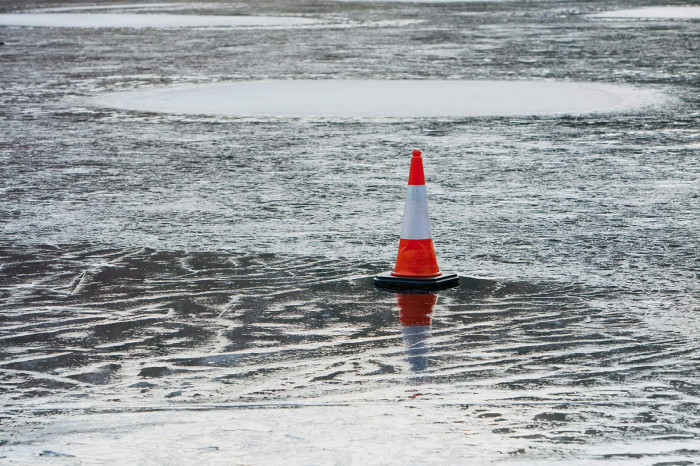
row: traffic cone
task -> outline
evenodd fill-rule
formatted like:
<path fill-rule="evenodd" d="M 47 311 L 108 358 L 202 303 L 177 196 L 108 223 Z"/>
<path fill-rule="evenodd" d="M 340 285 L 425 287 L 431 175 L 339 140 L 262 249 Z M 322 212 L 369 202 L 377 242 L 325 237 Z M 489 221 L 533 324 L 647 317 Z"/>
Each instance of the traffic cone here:
<path fill-rule="evenodd" d="M 411 161 L 404 214 L 396 263 L 393 272 L 380 274 L 374 277 L 375 286 L 390 288 L 432 290 L 448 288 L 459 284 L 459 277 L 453 273 L 442 273 L 438 266 L 433 244 L 427 201 L 427 197 L 422 159 L 420 151 L 414 149 Z"/>
<path fill-rule="evenodd" d="M 429 346 L 425 343 L 431 337 L 431 315 L 438 296 L 432 293 L 396 293 L 397 302 L 399 309 L 399 317 L 402 327 L 401 331 L 404 344 L 406 357 L 413 372 L 420 372 L 428 369 Z"/>

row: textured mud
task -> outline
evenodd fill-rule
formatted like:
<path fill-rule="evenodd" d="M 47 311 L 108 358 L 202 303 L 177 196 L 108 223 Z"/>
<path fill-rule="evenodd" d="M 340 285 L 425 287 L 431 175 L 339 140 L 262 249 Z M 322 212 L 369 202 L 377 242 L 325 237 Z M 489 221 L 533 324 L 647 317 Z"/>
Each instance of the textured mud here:
<path fill-rule="evenodd" d="M 332 20 L 333 28 L 233 28 L 84 30 L 0 27 L 0 324 L 0 454 L 5 462 L 88 462 L 119 455 L 123 462 L 278 462 L 283 457 L 299 463 L 512 461 L 537 463 L 570 461 L 692 464 L 700 456 L 700 413 L 698 265 L 700 22 L 593 19 L 584 15 L 614 8 L 609 2 L 362 3 L 300 2 L 186 3 L 156 11 L 200 14 L 297 15 Z M 154 114 L 100 109 L 80 103 L 103 93 L 165 85 L 294 78 L 301 79 L 550 79 L 623 83 L 663 91 L 670 99 L 663 107 L 623 114 L 453 119 L 247 119 Z M 415 147 L 423 150 L 433 226 L 441 267 L 467 275 L 460 288 L 441 292 L 434 306 L 400 309 L 401 297 L 374 289 L 368 277 L 391 267 L 397 245 L 408 157 Z M 0 8 L 3 13 L 67 4 L 7 1 Z"/>

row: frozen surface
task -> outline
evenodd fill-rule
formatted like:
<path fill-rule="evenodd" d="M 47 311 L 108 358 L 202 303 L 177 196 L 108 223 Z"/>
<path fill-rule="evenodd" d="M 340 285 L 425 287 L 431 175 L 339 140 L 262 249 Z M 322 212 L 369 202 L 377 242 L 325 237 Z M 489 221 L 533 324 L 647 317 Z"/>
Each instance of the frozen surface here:
<path fill-rule="evenodd" d="M 166 28 L 189 27 L 233 27 L 256 26 L 290 26 L 316 24 L 319 20 L 310 18 L 267 16 L 218 16 L 171 14 L 85 13 L 23 13 L 19 14 L 0 14 L 0 25 L 11 26 L 57 27 L 66 28 Z"/>
<path fill-rule="evenodd" d="M 398 117 L 402 118 L 431 117 L 508 116 L 542 114 L 570 114 L 627 110 L 646 106 L 663 101 L 659 92 L 620 85 L 584 83 L 520 81 L 475 81 L 315 80 L 241 82 L 175 89 L 158 89 L 151 91 L 116 94 L 101 97 L 91 102 L 99 105 L 130 110 L 234 116 L 347 117 Z"/>
<path fill-rule="evenodd" d="M 425 5 L 434 4 L 464 3 L 481 2 L 507 2 L 513 0 L 362 0 L 363 3 L 410 3 L 427 4 Z M 334 0 L 332 1 L 345 2 L 356 2 L 359 0 Z"/>
<path fill-rule="evenodd" d="M 623 10 L 609 11 L 588 15 L 591 17 L 614 18 L 628 18 L 651 19 L 700 19 L 700 7 L 696 6 L 656 6 L 652 7 L 648 7 Z"/>
<path fill-rule="evenodd" d="M 515 2 L 403 3 L 264 0 L 234 2 L 189 2 L 157 7 L 159 13 L 322 18 L 320 26 L 246 28 L 0 28 L 0 252 L 0 464 L 350 463 L 423 464 L 692 464 L 700 459 L 700 419 L 698 241 L 700 23 L 696 21 L 592 21 L 586 13 L 611 9 L 609 0 Z M 531 82 L 604 87 L 591 97 L 596 105 L 621 89 L 651 94 L 653 104 L 582 113 L 382 118 L 297 118 L 183 114 L 98 107 L 85 102 L 127 92 L 224 87 L 229 83 L 302 82 Z M 432 228 L 440 267 L 467 275 L 460 286 L 425 301 L 374 290 L 369 276 L 391 269 L 398 245 L 411 150 L 423 150 Z M 2 12 L 69 6 L 62 2 L 6 0 Z"/>
<path fill-rule="evenodd" d="M 78 416 L 68 424 L 55 425 L 39 433 L 42 444 L 17 450 L 0 448 L 0 454 L 5 451 L 11 460 L 31 460 L 48 451 L 63 460 L 78 459 L 88 463 L 99 462 L 107 458 L 117 458 L 124 464 L 152 463 L 165 464 L 180 464 L 197 461 L 218 461 L 225 457 L 229 464 L 275 464 L 285 457 L 285 464 L 376 464 L 421 463 L 429 456 L 432 464 L 453 462 L 455 458 L 484 460 L 494 458 L 479 452 L 478 442 L 494 441 L 494 435 L 464 435 L 471 426 L 453 424 L 465 415 L 462 407 L 429 407 L 418 410 L 421 401 L 407 403 L 312 406 L 275 406 L 232 409 L 137 414 Z M 470 455 L 464 455 L 465 443 L 474 449 Z M 354 444 L 363 448 L 351 448 Z"/>
<path fill-rule="evenodd" d="M 56 12 L 79 11 L 106 10 L 111 10 L 134 9 L 138 10 L 145 9 L 167 9 L 181 7 L 191 8 L 194 5 L 182 2 L 178 3 L 167 2 L 169 3 L 160 2 L 162 3 L 120 3 L 96 5 L 76 5 L 59 7 L 43 8 L 39 12 Z"/>
<path fill-rule="evenodd" d="M 7 459 L 30 462 L 42 457 L 67 462 L 78 460 L 90 464 L 103 462 L 105 458 L 117 458 L 121 464 L 157 463 L 170 465 L 200 461 L 210 464 L 271 464 L 284 458 L 285 464 L 423 464 L 429 459 L 430 464 L 468 463 L 473 464 L 499 463 L 578 464 L 557 454 L 544 460 L 523 452 L 530 449 L 533 439 L 521 438 L 507 445 L 499 444 L 499 434 L 482 429 L 484 414 L 494 414 L 474 405 L 433 404 L 417 398 L 396 403 L 361 403 L 352 405 L 266 406 L 137 413 L 78 415 L 70 420 L 40 428 L 26 439 L 41 439 L 41 444 L 14 449 L 0 447 L 0 453 L 8 454 Z M 640 457 L 661 458 L 672 464 L 688 464 L 688 450 L 700 450 L 700 439 L 669 438 L 651 442 L 611 442 L 598 448 L 594 453 L 596 460 L 584 464 L 612 463 Z M 582 456 L 591 454 L 586 445 L 577 445 L 572 449 Z M 493 425 L 502 417 L 491 416 Z"/>

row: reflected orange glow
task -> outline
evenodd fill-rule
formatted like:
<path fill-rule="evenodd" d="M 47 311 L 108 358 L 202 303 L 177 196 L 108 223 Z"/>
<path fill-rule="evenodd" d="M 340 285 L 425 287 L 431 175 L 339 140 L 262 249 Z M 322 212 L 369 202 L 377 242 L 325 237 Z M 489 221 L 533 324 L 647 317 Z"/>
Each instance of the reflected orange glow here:
<path fill-rule="evenodd" d="M 400 321 L 403 327 L 418 326 L 430 326 L 431 322 L 431 315 L 437 300 L 437 294 L 429 293 L 418 294 L 404 293 L 396 293 Z"/>
<path fill-rule="evenodd" d="M 406 356 L 412 372 L 422 372 L 428 368 L 428 356 L 429 350 L 425 340 L 430 339 L 431 318 L 438 295 L 431 293 L 395 293 L 399 310 L 399 317 L 402 327 L 402 338 L 404 343 Z"/>

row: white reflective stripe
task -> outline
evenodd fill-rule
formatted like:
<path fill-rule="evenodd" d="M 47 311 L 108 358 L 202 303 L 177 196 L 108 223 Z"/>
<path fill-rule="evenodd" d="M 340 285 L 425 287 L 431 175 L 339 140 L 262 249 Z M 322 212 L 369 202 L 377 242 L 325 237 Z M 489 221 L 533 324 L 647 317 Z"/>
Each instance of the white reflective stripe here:
<path fill-rule="evenodd" d="M 406 200 L 400 238 L 405 239 L 432 239 L 427 201 L 427 195 L 425 185 L 409 185 L 407 188 Z"/>
<path fill-rule="evenodd" d="M 408 185 L 406 195 L 406 202 L 413 201 L 427 201 L 427 193 L 425 185 Z"/>

